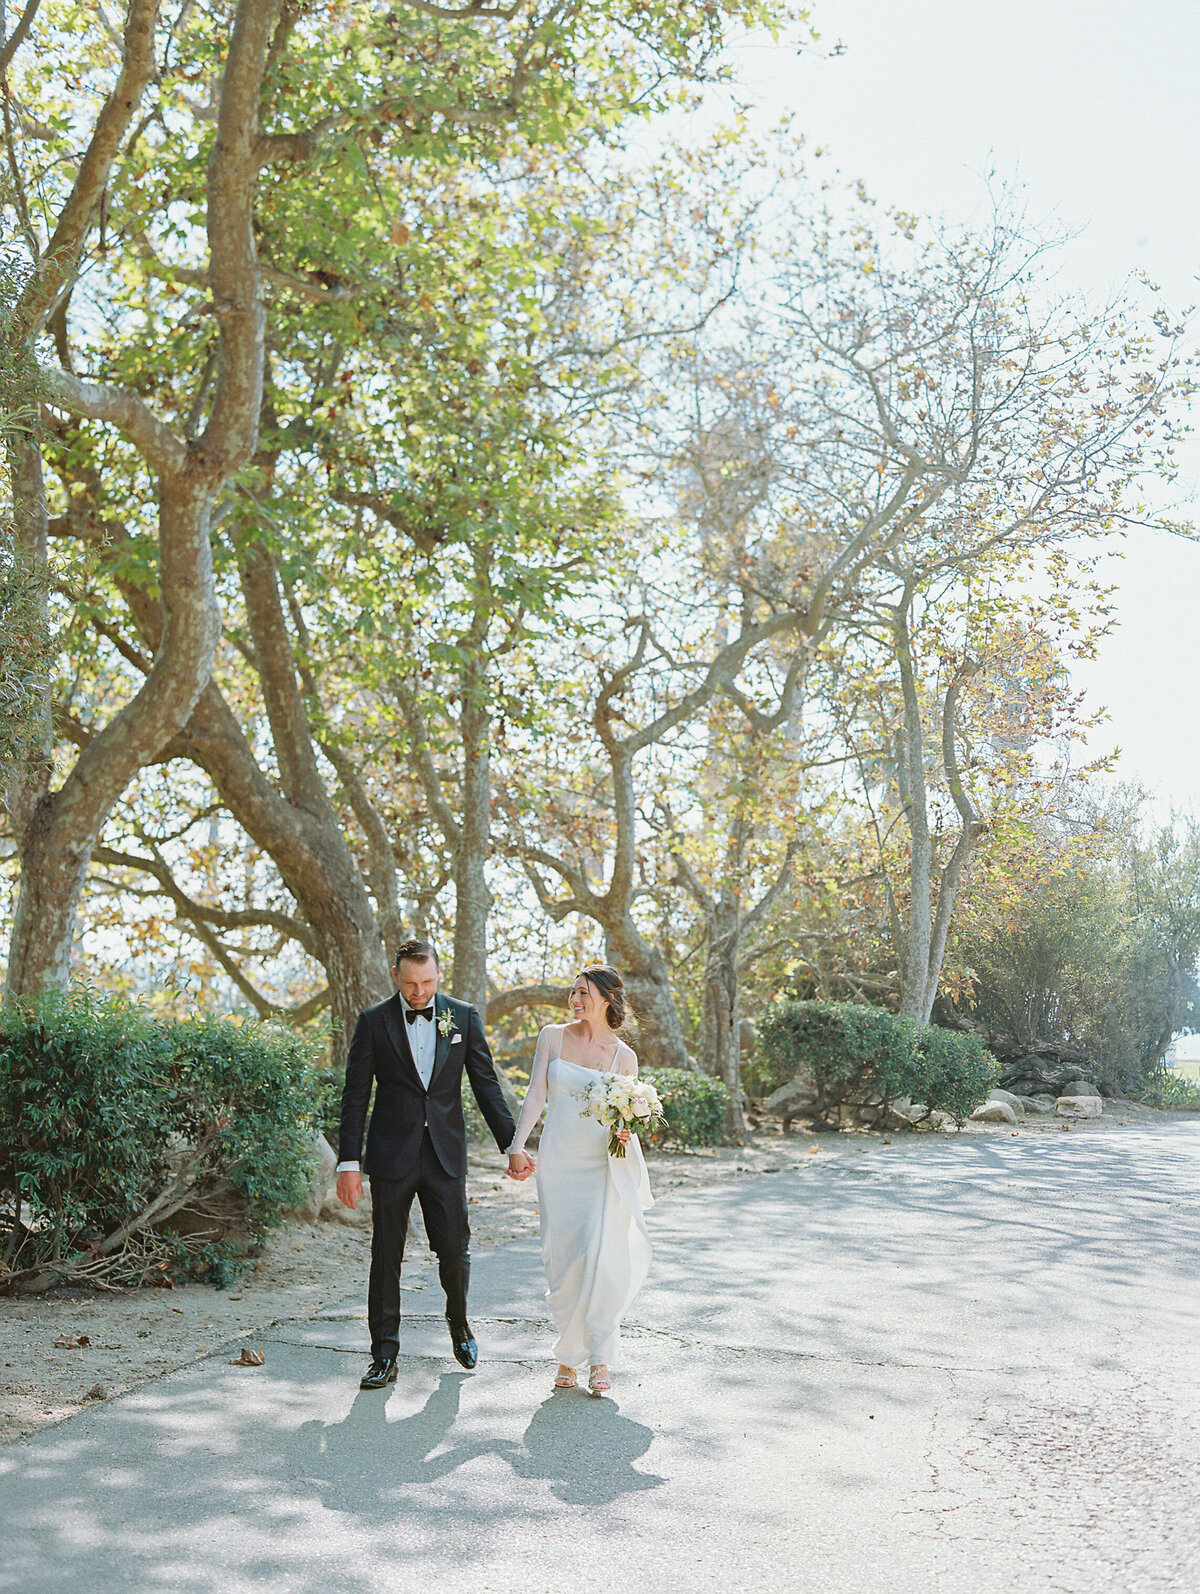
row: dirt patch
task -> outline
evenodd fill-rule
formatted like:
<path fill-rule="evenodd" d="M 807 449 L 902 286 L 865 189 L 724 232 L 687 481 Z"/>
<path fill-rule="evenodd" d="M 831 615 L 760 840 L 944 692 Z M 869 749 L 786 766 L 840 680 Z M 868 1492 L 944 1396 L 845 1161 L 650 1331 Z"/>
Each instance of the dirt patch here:
<path fill-rule="evenodd" d="M 0 1297 L 0 1444 L 79 1412 L 93 1399 L 108 1398 L 229 1346 L 232 1357 L 259 1332 L 280 1321 L 307 1318 L 329 1307 L 364 1298 L 369 1254 L 369 1223 L 361 1213 L 356 1221 L 285 1225 L 273 1233 L 241 1279 L 223 1291 L 201 1284 L 113 1293 L 61 1288 L 33 1298 Z M 753 1134 L 744 1146 L 651 1154 L 650 1173 L 655 1194 L 660 1200 L 724 1182 L 835 1159 L 853 1159 L 917 1137 L 910 1134 L 885 1135 L 868 1130 L 816 1135 L 797 1125 L 786 1137 L 774 1126 Z M 537 1191 L 532 1180 L 520 1186 L 502 1175 L 497 1157 L 472 1149 L 468 1181 L 473 1249 L 479 1251 L 538 1233 Z M 1089 1135 L 1197 1115 L 1166 1114 L 1138 1106 L 1113 1110 L 1108 1103 L 1102 1119 L 1070 1124 L 1072 1135 Z M 1053 1119 L 1039 1117 L 1019 1127 L 970 1124 L 964 1135 L 1061 1134 L 1065 1126 Z M 419 1232 L 410 1244 L 406 1275 L 412 1282 L 432 1273 L 432 1261 Z"/>

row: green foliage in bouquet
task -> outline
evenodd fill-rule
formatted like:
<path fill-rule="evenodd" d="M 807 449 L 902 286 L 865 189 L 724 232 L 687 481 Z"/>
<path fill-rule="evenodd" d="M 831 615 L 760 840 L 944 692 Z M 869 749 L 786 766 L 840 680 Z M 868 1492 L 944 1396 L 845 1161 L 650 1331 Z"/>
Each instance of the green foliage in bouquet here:
<path fill-rule="evenodd" d="M 306 1196 L 319 1083 L 305 1043 L 295 1035 L 260 1024 L 210 1018 L 160 1023 L 128 1001 L 73 993 L 0 1010 L 0 1288 L 42 1271 L 66 1279 L 132 1283 L 188 1272 L 222 1282 L 230 1275 L 230 1260 L 211 1232 L 189 1233 L 183 1216 L 234 1210 L 244 1241 L 251 1242 Z"/>

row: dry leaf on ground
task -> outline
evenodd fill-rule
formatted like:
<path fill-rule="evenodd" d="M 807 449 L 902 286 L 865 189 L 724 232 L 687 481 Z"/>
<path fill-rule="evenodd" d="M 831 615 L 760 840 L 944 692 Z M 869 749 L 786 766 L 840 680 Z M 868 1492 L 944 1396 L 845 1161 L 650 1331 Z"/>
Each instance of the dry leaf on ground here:
<path fill-rule="evenodd" d="M 91 1345 L 90 1336 L 83 1334 L 76 1337 L 72 1337 L 62 1332 L 59 1337 L 54 1343 L 55 1348 L 83 1348 Z"/>
<path fill-rule="evenodd" d="M 263 1366 L 266 1358 L 262 1352 L 243 1347 L 239 1355 L 230 1360 L 230 1365 L 245 1366 Z"/>

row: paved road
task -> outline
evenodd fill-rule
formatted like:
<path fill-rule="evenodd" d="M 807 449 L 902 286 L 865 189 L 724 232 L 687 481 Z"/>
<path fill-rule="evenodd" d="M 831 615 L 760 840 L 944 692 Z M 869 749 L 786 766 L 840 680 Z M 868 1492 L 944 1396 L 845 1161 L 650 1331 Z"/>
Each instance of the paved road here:
<path fill-rule="evenodd" d="M 473 1377 L 456 1370 L 437 1320 L 410 1316 L 400 1383 L 388 1397 L 358 1393 L 364 1329 L 356 1301 L 261 1336 L 268 1365 L 254 1373 L 227 1365 L 228 1351 L 0 1452 L 0 1590 L 5 1594 L 552 1594 L 812 1591 L 816 1594 L 994 1594 L 1189 1591 L 1200 1586 L 1200 1341 L 1200 1122 L 1144 1130 L 899 1143 L 668 1199 L 653 1214 L 656 1268 L 635 1312 L 616 1401 L 551 1394 L 536 1248 L 524 1241 L 478 1258 L 472 1303 L 484 1359 Z M 431 1291 L 411 1294 L 416 1313 L 436 1309 Z"/>

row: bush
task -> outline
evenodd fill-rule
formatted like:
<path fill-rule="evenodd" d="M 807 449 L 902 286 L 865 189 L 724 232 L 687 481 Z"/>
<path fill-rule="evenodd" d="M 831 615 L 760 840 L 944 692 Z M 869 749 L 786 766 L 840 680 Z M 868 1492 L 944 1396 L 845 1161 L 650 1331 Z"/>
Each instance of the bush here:
<path fill-rule="evenodd" d="M 1162 1109 L 1200 1111 L 1200 1082 L 1164 1070 L 1154 1077 L 1141 1099 L 1148 1104 Z"/>
<path fill-rule="evenodd" d="M 920 1026 L 914 1030 L 910 1082 L 904 1093 L 935 1110 L 945 1111 L 961 1123 L 986 1097 L 999 1078 L 999 1065 L 977 1034 L 956 1032 L 936 1026 Z"/>
<path fill-rule="evenodd" d="M 645 1078 L 654 1084 L 662 1102 L 667 1121 L 667 1128 L 649 1142 L 655 1145 L 709 1146 L 719 1144 L 724 1139 L 728 1094 L 724 1082 L 712 1076 L 674 1069 L 647 1071 Z"/>
<path fill-rule="evenodd" d="M 962 1120 L 984 1098 L 997 1077 L 997 1066 L 978 1036 L 913 1024 L 886 1010 L 862 1004 L 785 1000 L 776 1003 L 759 1022 L 756 1074 L 767 1094 L 800 1075 L 811 1081 L 815 1096 L 814 1115 L 821 1116 L 845 1104 L 874 1103 L 885 1108 L 896 1099 L 909 1098 Z"/>
<path fill-rule="evenodd" d="M 209 1018 L 158 1023 L 128 1001 L 73 994 L 0 1010 L 0 1244 L 6 1282 L 43 1270 L 68 1278 L 143 1282 L 150 1276 L 192 1271 L 222 1282 L 230 1276 L 227 1248 L 210 1244 L 212 1235 L 184 1235 L 184 1214 L 201 1214 L 219 1197 L 235 1206 L 249 1238 L 261 1233 L 307 1194 L 318 1081 L 299 1037 L 264 1026 Z"/>
<path fill-rule="evenodd" d="M 645 1077 L 654 1084 L 663 1103 L 669 1126 L 662 1134 L 647 1143 L 656 1145 L 675 1144 L 693 1146 L 715 1145 L 723 1141 L 727 1094 L 725 1085 L 718 1079 L 684 1070 L 667 1069 L 646 1073 Z M 492 1145 L 491 1134 L 475 1102 L 468 1083 L 464 1082 L 463 1105 L 468 1139 Z M 527 1075 L 516 1067 L 504 1069 L 521 1099 L 527 1084 Z M 531 1147 L 536 1146 L 536 1134 L 531 1140 Z"/>

